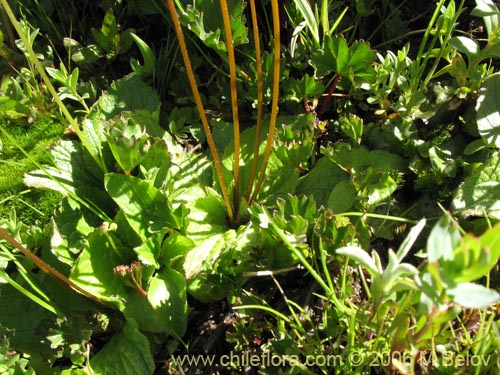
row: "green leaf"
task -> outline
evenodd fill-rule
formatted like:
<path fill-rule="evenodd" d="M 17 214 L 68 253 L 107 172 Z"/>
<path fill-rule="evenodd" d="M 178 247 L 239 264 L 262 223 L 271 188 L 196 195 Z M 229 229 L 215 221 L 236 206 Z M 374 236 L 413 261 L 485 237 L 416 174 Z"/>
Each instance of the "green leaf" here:
<path fill-rule="evenodd" d="M 296 187 L 295 193 L 299 195 L 312 195 L 315 199 L 319 207 L 320 205 L 326 206 L 332 190 L 340 180 L 347 179 L 348 175 L 337 165 L 325 157 L 320 159 L 312 169 L 304 176 L 300 178 Z"/>
<path fill-rule="evenodd" d="M 163 139 L 155 139 L 154 143 L 140 163 L 140 170 L 141 174 L 145 180 L 151 181 L 156 188 L 163 187 L 166 181 L 170 166 L 170 158 L 171 158 L 167 144 Z"/>
<path fill-rule="evenodd" d="M 98 106 L 101 112 L 108 120 L 125 111 L 147 110 L 152 113 L 158 113 L 161 104 L 158 95 L 155 90 L 146 84 L 136 74 L 132 73 L 112 83 L 107 92 L 102 95 L 98 101 Z"/>
<path fill-rule="evenodd" d="M 354 170 L 354 172 L 361 172 L 368 167 L 370 167 L 387 172 L 391 171 L 396 172 L 403 172 L 407 170 L 408 166 L 408 161 L 398 155 L 397 155 L 384 150 L 374 150 L 370 151 L 364 147 L 352 147 L 345 143 L 340 143 L 336 145 L 336 147 L 325 150 L 325 156 L 345 170 Z"/>
<path fill-rule="evenodd" d="M 182 337 L 186 331 L 187 321 L 186 280 L 182 274 L 172 269 L 165 269 L 152 278 L 147 293 L 147 298 L 152 306 L 155 313 L 165 330 L 167 332 L 178 338 Z"/>
<path fill-rule="evenodd" d="M 301 79 L 291 78 L 283 82 L 283 90 L 286 94 L 287 100 L 291 100 L 297 102 L 302 103 L 304 99 L 319 98 L 325 90 L 324 86 L 317 80 L 313 77 L 307 74 L 304 74 Z"/>
<path fill-rule="evenodd" d="M 122 210 L 130 225 L 143 241 L 147 241 L 152 233 L 162 231 L 166 229 L 181 229 L 182 225 L 182 218 L 177 216 L 166 196 L 149 182 L 132 176 L 127 176 L 120 174 L 109 173 L 105 177 L 105 186 L 108 193 L 115 201 Z"/>
<path fill-rule="evenodd" d="M 221 52 L 226 52 L 227 50 L 223 23 L 219 1 L 215 0 L 195 0 L 192 5 L 188 5 L 180 14 L 179 17 L 180 21 L 183 25 L 188 26 L 189 30 L 196 34 L 207 47 L 216 49 Z M 246 3 L 239 0 L 227 0 L 230 17 L 234 46 L 248 42 L 248 32 L 245 26 L 245 21 L 244 10 Z"/>
<path fill-rule="evenodd" d="M 47 167 L 44 171 L 36 170 L 25 175 L 24 182 L 27 186 L 38 188 L 50 189 L 59 192 L 65 196 L 69 196 L 81 203 L 87 202 L 86 206 L 92 208 L 96 208 L 92 211 L 97 214 L 102 211 L 107 212 L 113 211 L 116 207 L 104 190 L 103 181 L 103 174 L 101 170 L 86 150 L 83 149 L 80 142 L 66 141 L 61 141 L 58 145 L 53 148 L 51 152 L 54 160 L 54 167 Z"/>
<path fill-rule="evenodd" d="M 155 365 L 148 340 L 138 329 L 136 324 L 131 321 L 127 321 L 121 332 L 115 334 L 107 344 L 95 355 L 90 359 L 90 366 L 94 375 L 144 375 L 153 374 L 155 369 Z"/>
<path fill-rule="evenodd" d="M 355 188 L 349 180 L 345 179 L 338 182 L 332 190 L 328 199 L 327 206 L 329 208 L 335 213 L 340 213 L 348 211 L 352 207 L 356 200 L 357 192 Z"/>
<path fill-rule="evenodd" d="M 292 165 L 289 160 L 281 160 L 273 150 L 269 158 L 265 176 L 257 200 L 262 203 L 270 202 L 274 202 L 276 198 L 287 194 L 293 192 L 298 179 L 298 169 L 296 165 Z M 240 195 L 244 196 L 250 177 L 252 164 L 254 157 L 254 147 L 256 140 L 256 135 L 255 128 L 249 128 L 241 133 L 240 138 Z M 234 142 L 231 142 L 225 149 L 222 162 L 226 181 L 231 181 L 233 175 L 234 153 Z M 265 142 L 260 142 L 259 155 L 263 155 L 265 147 Z M 266 136 L 263 132 L 262 137 Z M 262 158 L 260 158 L 260 164 L 261 164 Z"/>
<path fill-rule="evenodd" d="M 70 275 L 70 279 L 78 285 L 89 292 L 116 305 L 121 311 L 123 308 L 123 303 L 122 299 L 127 293 L 127 287 L 119 277 L 115 276 L 113 269 L 119 265 L 128 264 L 135 259 L 134 254 L 130 249 L 123 246 L 118 238 L 113 236 L 112 232 L 104 233 L 99 230 L 95 230 L 89 237 Z M 112 242 L 108 240 L 111 236 Z"/>
<path fill-rule="evenodd" d="M 453 260 L 453 249 L 457 246 L 460 239 L 460 235 L 456 224 L 449 215 L 445 215 L 434 226 L 429 235 L 426 248 L 429 262 L 448 261 Z"/>
<path fill-rule="evenodd" d="M 144 61 L 144 65 L 141 66 L 135 59 L 131 59 L 131 65 L 133 70 L 136 74 L 142 78 L 146 78 L 152 76 L 154 73 L 155 67 L 155 63 L 156 59 L 154 54 L 150 47 L 140 38 L 134 33 L 130 33 L 130 35 L 137 45 L 141 53 L 142 57 Z"/>
<path fill-rule="evenodd" d="M 347 246 L 336 250 L 337 254 L 348 257 L 352 259 L 368 271 L 372 277 L 380 275 L 384 271 L 377 266 L 375 262 L 366 251 L 358 247 L 354 246 Z"/>
<path fill-rule="evenodd" d="M 145 126 L 127 112 L 108 121 L 105 135 L 112 153 L 117 162 L 127 175 L 145 158 L 152 146 L 153 141 L 147 132 Z"/>
<path fill-rule="evenodd" d="M 64 198 L 56 212 L 53 219 L 51 242 L 51 251 L 60 261 L 69 265 L 73 265 L 74 261 L 82 249 L 88 236 L 94 231 L 95 227 L 99 226 L 103 222 L 99 218 L 92 214 L 89 210 L 70 198 Z"/>
<path fill-rule="evenodd" d="M 467 54 L 469 58 L 474 56 L 478 54 L 480 49 L 479 44 L 474 40 L 466 37 L 460 36 L 458 37 L 452 37 L 449 42 L 452 46 L 456 48 L 459 52 Z"/>
<path fill-rule="evenodd" d="M 458 283 L 463 282 L 468 282 L 476 280 L 487 275 L 494 266 L 498 263 L 500 256 L 500 226 L 496 225 L 485 232 L 482 236 L 478 238 L 469 234 L 465 236 L 458 247 L 454 251 L 453 265 L 455 266 L 456 274 L 452 280 Z"/>
<path fill-rule="evenodd" d="M 447 289 L 447 293 L 453 301 L 465 308 L 476 309 L 481 309 L 497 303 L 500 301 L 500 294 L 494 290 L 485 287 L 481 285 L 470 283 L 460 283 L 454 288 Z"/>
<path fill-rule="evenodd" d="M 326 38 L 323 49 L 316 51 L 313 55 L 311 62 L 316 69 L 316 77 L 323 77 L 331 73 L 333 73 L 348 77 L 355 84 L 355 77 L 366 78 L 370 77 L 373 73 L 371 66 L 376 57 L 376 53 L 371 50 L 368 43 L 361 41 L 357 41 L 349 48 L 347 42 L 342 36 L 335 38 Z"/>
<path fill-rule="evenodd" d="M 500 72 L 489 76 L 484 82 L 479 92 L 479 96 L 477 100 L 476 110 L 477 114 L 477 124 L 480 135 L 484 138 L 487 143 L 500 149 Z"/>
<path fill-rule="evenodd" d="M 490 0 L 476 0 L 477 6 L 472 10 L 471 15 L 475 16 L 482 17 L 485 24 L 488 36 L 491 40 L 498 36 L 497 34 L 499 29 L 500 23 L 500 12 L 494 2 Z"/>
<path fill-rule="evenodd" d="M 499 153 L 495 152 L 486 163 L 480 166 L 469 176 L 463 182 L 456 191 L 452 203 L 452 207 L 462 215 L 466 217 L 474 215 L 479 216 L 488 215 L 495 218 L 500 219 L 500 160 Z"/>
<path fill-rule="evenodd" d="M 303 0 L 293 0 L 302 15 L 311 34 L 312 34 L 315 46 L 315 48 L 319 48 L 320 44 L 319 33 L 319 26 L 312 9 L 309 1 Z"/>
<path fill-rule="evenodd" d="M 399 262 L 406 256 L 417 239 L 422 230 L 425 226 L 426 222 L 426 219 L 421 219 L 410 231 L 401 244 L 396 254 Z"/>
<path fill-rule="evenodd" d="M 188 253 L 195 245 L 194 241 L 193 241 L 188 237 L 181 234 L 177 232 L 172 232 L 163 242 L 162 247 L 161 260 L 161 264 L 167 267 L 175 267 L 176 261 L 180 259 Z"/>

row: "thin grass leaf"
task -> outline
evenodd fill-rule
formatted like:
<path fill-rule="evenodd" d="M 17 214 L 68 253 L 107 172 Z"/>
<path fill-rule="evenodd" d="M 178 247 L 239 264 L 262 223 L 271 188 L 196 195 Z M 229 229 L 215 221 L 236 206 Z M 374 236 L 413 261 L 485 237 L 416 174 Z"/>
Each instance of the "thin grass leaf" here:
<path fill-rule="evenodd" d="M 307 0 L 294 0 L 295 3 L 298 9 L 304 18 L 306 22 L 307 26 L 310 31 L 312 35 L 315 46 L 315 48 L 320 48 L 319 27 L 310 4 Z"/>

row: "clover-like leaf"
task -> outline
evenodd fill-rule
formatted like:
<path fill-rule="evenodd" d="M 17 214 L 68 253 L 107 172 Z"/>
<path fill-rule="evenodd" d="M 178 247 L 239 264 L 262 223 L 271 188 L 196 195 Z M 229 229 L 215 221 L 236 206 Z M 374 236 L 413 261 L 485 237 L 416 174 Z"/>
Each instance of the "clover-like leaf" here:
<path fill-rule="evenodd" d="M 346 76 L 354 83 L 355 77 L 366 78 L 372 75 L 371 65 L 376 58 L 376 54 L 370 47 L 368 43 L 359 40 L 349 47 L 346 40 L 342 37 L 332 38 L 326 38 L 323 49 L 318 50 L 313 56 L 311 60 L 312 65 L 316 68 L 316 77 L 323 77 L 331 73 L 335 73 L 342 76 Z"/>

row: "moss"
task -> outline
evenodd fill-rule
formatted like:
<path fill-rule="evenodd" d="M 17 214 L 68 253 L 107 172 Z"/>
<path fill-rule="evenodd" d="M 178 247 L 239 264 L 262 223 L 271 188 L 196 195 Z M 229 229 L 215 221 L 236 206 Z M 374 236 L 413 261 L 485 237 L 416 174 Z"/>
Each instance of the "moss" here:
<path fill-rule="evenodd" d="M 46 116 L 37 119 L 32 125 L 19 121 L 10 121 L 0 118 L 0 126 L 15 138 L 15 143 L 4 137 L 2 138 L 3 150 L 1 154 L 0 165 L 0 217 L 4 218 L 8 216 L 11 209 L 15 209 L 18 217 L 27 224 L 32 224 L 36 222 L 47 222 L 60 201 L 60 194 L 49 191 L 28 189 L 23 183 L 24 174 L 36 168 L 36 164 L 46 164 L 51 162 L 50 147 L 58 141 L 63 135 L 66 126 L 52 117 Z M 23 153 L 20 148 L 27 152 L 28 156 Z"/>

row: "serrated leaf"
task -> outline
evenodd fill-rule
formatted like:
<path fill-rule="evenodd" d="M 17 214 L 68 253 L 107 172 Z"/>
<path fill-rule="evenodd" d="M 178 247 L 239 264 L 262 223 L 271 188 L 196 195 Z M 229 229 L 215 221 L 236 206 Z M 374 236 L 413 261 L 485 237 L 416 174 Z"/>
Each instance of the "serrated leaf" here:
<path fill-rule="evenodd" d="M 371 50 L 368 43 L 361 41 L 355 42 L 352 46 L 348 47 L 347 42 L 342 36 L 335 38 L 326 38 L 323 48 L 314 53 L 311 62 L 316 69 L 316 77 L 323 77 L 331 73 L 335 73 L 339 75 L 348 77 L 354 84 L 355 76 L 359 76 L 365 78 L 372 74 L 371 65 L 376 57 L 376 53 Z"/>
<path fill-rule="evenodd" d="M 479 92 L 476 108 L 477 116 L 477 125 L 480 134 L 487 143 L 500 149 L 500 72 L 489 76 L 484 82 Z"/>
<path fill-rule="evenodd" d="M 98 106 L 103 114 L 108 120 L 124 111 L 148 110 L 151 113 L 158 113 L 161 104 L 158 95 L 153 88 L 144 83 L 136 74 L 132 73 L 112 83 L 108 91 L 101 96 L 98 101 Z"/>
<path fill-rule="evenodd" d="M 155 369 L 155 365 L 148 340 L 138 329 L 136 324 L 129 320 L 123 328 L 121 332 L 115 334 L 107 344 L 95 355 L 90 359 L 90 366 L 94 375 L 144 375 L 153 374 Z"/>
<path fill-rule="evenodd" d="M 32 187 L 49 189 L 59 192 L 65 196 L 70 196 L 74 199 L 80 202 L 90 202 L 97 207 L 106 212 L 113 211 L 116 206 L 105 192 L 103 184 L 103 173 L 92 158 L 79 142 L 67 141 L 61 141 L 58 145 L 53 148 L 51 152 L 54 160 L 54 166 L 48 167 L 44 170 L 35 170 L 25 175 L 23 180 L 26 185 Z"/>

